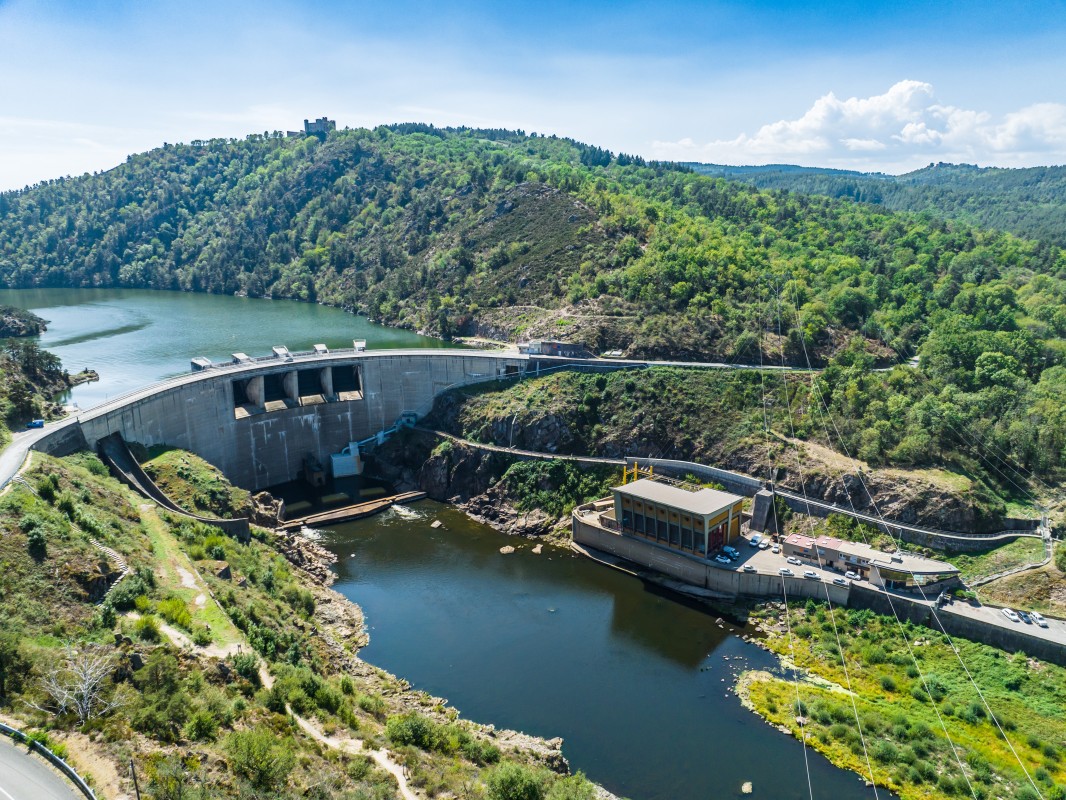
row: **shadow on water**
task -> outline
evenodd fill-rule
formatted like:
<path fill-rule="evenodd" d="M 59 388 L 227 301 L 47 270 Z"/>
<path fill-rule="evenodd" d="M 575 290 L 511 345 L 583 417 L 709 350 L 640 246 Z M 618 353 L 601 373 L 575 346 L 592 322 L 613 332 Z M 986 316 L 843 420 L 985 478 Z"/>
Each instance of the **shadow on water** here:
<path fill-rule="evenodd" d="M 127 324 L 118 327 L 95 330 L 59 339 L 52 339 L 48 341 L 48 348 L 60 348 L 114 337 L 136 332 L 148 328 L 151 322 L 146 320 L 141 322 Z"/>
<path fill-rule="evenodd" d="M 718 614 L 564 550 L 546 547 L 541 555 L 532 554 L 533 542 L 507 538 L 450 507 L 425 501 L 325 532 L 323 543 L 339 555 L 336 589 L 364 607 L 370 631 L 364 658 L 411 681 L 415 687 L 446 698 L 470 718 L 547 737 L 564 736 L 564 752 L 574 766 L 617 793 L 639 800 L 739 797 L 743 781 L 754 781 L 754 797 L 794 800 L 809 798 L 803 747 L 743 708 L 730 690 L 742 669 L 776 669 L 776 658 L 716 624 Z M 814 751 L 807 751 L 815 798 L 872 798 L 855 775 L 836 769 Z M 499 547 L 512 544 L 517 552 L 502 556 Z"/>

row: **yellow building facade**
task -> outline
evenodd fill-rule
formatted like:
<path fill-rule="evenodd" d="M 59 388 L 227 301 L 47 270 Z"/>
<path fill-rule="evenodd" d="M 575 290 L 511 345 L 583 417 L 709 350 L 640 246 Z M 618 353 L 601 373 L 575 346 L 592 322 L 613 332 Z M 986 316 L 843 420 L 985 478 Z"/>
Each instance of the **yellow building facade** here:
<path fill-rule="evenodd" d="M 740 537 L 742 497 L 717 490 L 702 488 L 694 490 L 648 478 L 643 478 L 613 488 L 615 519 L 622 534 L 652 541 L 675 550 L 706 559 L 724 545 L 730 544 Z"/>

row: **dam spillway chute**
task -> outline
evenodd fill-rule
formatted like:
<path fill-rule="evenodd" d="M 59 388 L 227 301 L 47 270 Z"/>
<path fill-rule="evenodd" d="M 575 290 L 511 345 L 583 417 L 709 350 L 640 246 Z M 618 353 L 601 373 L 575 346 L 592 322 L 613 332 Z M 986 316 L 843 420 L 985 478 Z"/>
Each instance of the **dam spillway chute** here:
<path fill-rule="evenodd" d="M 334 478 L 349 477 L 361 475 L 363 471 L 363 463 L 361 455 L 363 448 L 383 444 L 392 435 L 401 429 L 413 427 L 417 421 L 417 415 L 413 412 L 403 412 L 392 427 L 382 430 L 371 436 L 359 441 L 350 442 L 341 452 L 330 456 L 331 471 Z"/>

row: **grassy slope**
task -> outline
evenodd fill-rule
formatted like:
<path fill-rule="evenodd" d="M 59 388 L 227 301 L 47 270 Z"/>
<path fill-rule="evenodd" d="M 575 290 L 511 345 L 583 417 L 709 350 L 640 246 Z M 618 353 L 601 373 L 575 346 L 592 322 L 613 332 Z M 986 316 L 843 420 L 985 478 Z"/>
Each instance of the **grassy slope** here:
<path fill-rule="evenodd" d="M 851 687 L 878 783 L 892 788 L 905 800 L 934 800 L 971 793 L 964 781 L 968 778 L 978 797 L 1025 797 L 1028 783 L 1009 748 L 988 719 L 977 694 L 945 640 L 927 629 L 907 626 L 903 635 L 894 620 L 863 612 L 835 609 L 831 615 L 821 603 L 790 607 L 791 643 L 780 611 L 768 612 L 770 649 L 794 661 L 810 679 L 798 685 L 809 743 L 836 763 L 867 778 L 869 774 L 847 686 Z M 1066 669 L 960 639 L 953 642 L 1030 774 L 1036 779 L 1044 797 L 1065 797 Z M 741 689 L 758 713 L 772 723 L 799 731 L 794 710 L 797 687 L 788 671 L 784 679 L 763 674 L 742 677 Z M 848 665 L 845 676 L 834 630 L 834 621 Z M 940 712 L 963 766 L 957 760 L 936 712 Z M 903 636 L 910 640 L 917 668 L 909 655 Z M 934 704 L 923 687 L 923 677 L 936 699 Z"/>
<path fill-rule="evenodd" d="M 247 514 L 250 502 L 250 492 L 231 485 L 224 479 L 219 469 L 192 453 L 168 447 L 155 447 L 147 454 L 150 458 L 141 465 L 167 495 L 180 507 L 196 514 L 229 518 Z"/>
<path fill-rule="evenodd" d="M 61 460 L 38 455 L 27 475 L 43 497 L 15 485 L 0 500 L 0 660 L 17 665 L 0 706 L 23 726 L 48 728 L 53 742 L 69 739 L 75 760 L 111 792 L 129 791 L 120 778 L 131 755 L 137 761 L 144 791 L 158 795 L 164 783 L 204 781 L 213 797 L 249 796 L 248 792 L 279 798 L 314 796 L 384 800 L 394 795 L 395 781 L 363 757 L 326 748 L 302 735 L 294 720 L 276 712 L 283 701 L 328 734 L 340 732 L 404 752 L 413 784 L 432 795 L 480 785 L 485 761 L 499 756 L 468 723 L 455 723 L 427 698 L 354 658 L 362 638 L 358 609 L 347 611 L 339 597 L 311 584 L 275 550 L 266 531 L 242 545 L 198 524 L 170 518 L 107 476 L 97 458 L 84 452 Z M 66 643 L 100 642 L 120 666 L 108 688 L 124 696 L 122 711 L 96 719 L 80 732 L 74 720 L 31 710 L 24 702 L 44 702 L 38 682 Z M 90 591 L 103 589 L 117 576 L 88 541 L 88 532 L 121 553 L 133 569 L 104 606 L 93 603 Z M 288 767 L 276 781 L 249 768 L 234 748 L 243 736 L 259 736 L 268 762 Z M 406 747 L 390 739 L 384 723 L 414 707 L 424 712 L 416 727 L 433 733 Z M 505 754 L 547 786 L 559 781 L 529 766 L 526 753 L 511 749 Z M 274 675 L 275 690 L 260 689 L 256 660 Z M 211 569 L 222 558 L 237 574 L 233 580 L 218 579 Z M 132 647 L 112 645 L 115 624 L 136 642 Z M 28 541 L 28 531 L 44 532 L 44 552 L 34 551 Z M 147 666 L 134 671 L 129 660 L 131 651 L 140 653 Z M 112 616 L 111 607 L 120 615 L 136 608 L 140 620 Z M 238 647 L 253 660 L 243 667 L 234 653 Z M 218 658 L 227 658 L 231 669 L 220 672 Z M 193 494 L 202 488 L 192 481 L 184 488 Z M 222 483 L 217 493 L 229 495 L 230 487 Z M 173 643 L 188 647 L 179 654 Z"/>

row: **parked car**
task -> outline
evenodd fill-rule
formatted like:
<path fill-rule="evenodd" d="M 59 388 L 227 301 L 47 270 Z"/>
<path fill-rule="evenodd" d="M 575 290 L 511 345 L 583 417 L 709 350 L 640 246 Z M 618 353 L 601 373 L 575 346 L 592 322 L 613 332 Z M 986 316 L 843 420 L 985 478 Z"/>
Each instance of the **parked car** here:
<path fill-rule="evenodd" d="M 803 573 L 805 578 L 812 579 L 819 579 L 819 572 L 812 570 L 808 570 Z"/>
<path fill-rule="evenodd" d="M 847 586 L 848 582 L 845 578 L 841 577 L 835 577 L 832 582 L 837 585 L 843 586 Z"/>
<path fill-rule="evenodd" d="M 791 569 L 787 567 L 783 567 L 779 569 L 779 574 L 783 576 L 790 576 L 794 575 Z"/>
<path fill-rule="evenodd" d="M 780 545 L 774 544 L 771 548 L 771 552 L 775 554 L 779 554 L 781 551 Z"/>
<path fill-rule="evenodd" d="M 758 546 L 760 550 L 765 550 L 770 548 L 769 542 L 763 539 Z M 777 551 L 775 548 L 775 553 Z M 776 544 L 775 547 L 776 548 Z"/>
<path fill-rule="evenodd" d="M 792 556 L 788 556 L 786 560 L 788 564 L 799 565 L 802 563 L 798 558 Z"/>
<path fill-rule="evenodd" d="M 761 534 L 755 534 L 750 537 L 749 541 L 749 545 L 755 548 L 759 547 L 760 543 L 762 539 Z"/>
<path fill-rule="evenodd" d="M 722 549 L 725 554 L 731 559 L 735 560 L 740 557 L 739 551 L 729 545 L 725 545 Z"/>
<path fill-rule="evenodd" d="M 1027 624 L 1032 624 L 1032 620 L 1029 613 L 1023 610 L 1016 612 L 1022 621 Z"/>
<path fill-rule="evenodd" d="M 1009 608 L 1002 608 L 1001 613 L 1010 621 L 1016 623 L 1020 622 L 1020 618 L 1016 612 Z"/>
<path fill-rule="evenodd" d="M 726 564 L 730 564 L 731 562 L 729 558 L 723 554 L 716 555 L 714 560 L 719 563 Z"/>
<path fill-rule="evenodd" d="M 853 571 L 847 571 L 844 577 L 850 580 L 860 580 L 860 575 Z"/>
<path fill-rule="evenodd" d="M 36 419 L 27 423 L 26 426 L 27 429 L 36 429 L 43 428 L 45 423 L 44 419 Z"/>
<path fill-rule="evenodd" d="M 1045 628 L 1049 627 L 1047 621 L 1039 612 L 1033 611 L 1028 613 L 1034 623 L 1041 627 Z"/>
<path fill-rule="evenodd" d="M 750 564 L 744 564 L 743 571 L 748 573 L 752 573 L 756 572 L 756 568 Z"/>

